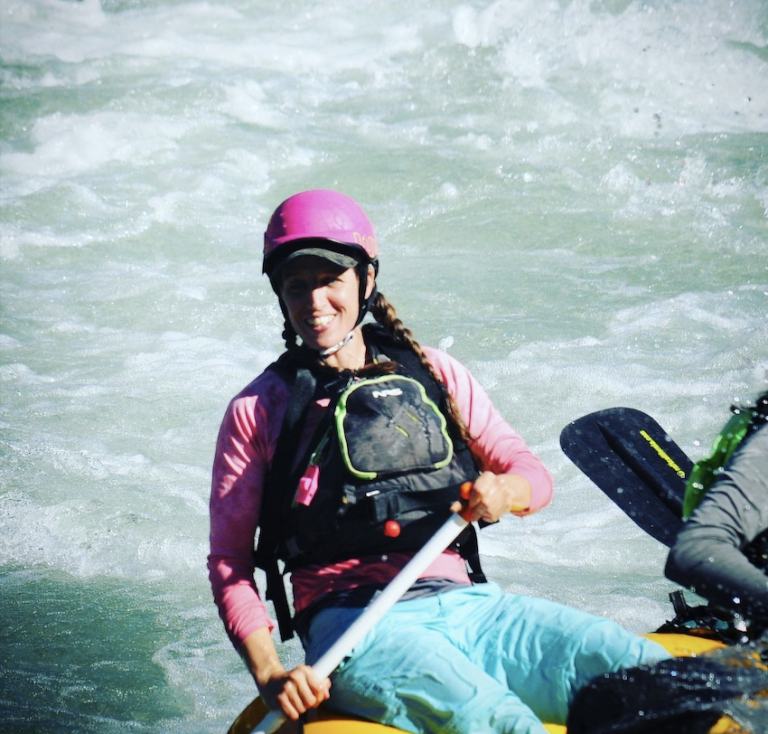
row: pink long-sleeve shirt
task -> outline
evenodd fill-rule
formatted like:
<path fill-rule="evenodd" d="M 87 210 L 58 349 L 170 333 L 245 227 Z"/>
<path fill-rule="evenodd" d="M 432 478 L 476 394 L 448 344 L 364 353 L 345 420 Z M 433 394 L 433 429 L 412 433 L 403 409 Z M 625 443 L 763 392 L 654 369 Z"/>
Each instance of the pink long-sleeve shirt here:
<path fill-rule="evenodd" d="M 230 639 L 238 649 L 250 634 L 262 627 L 274 627 L 254 581 L 254 537 L 258 526 L 265 477 L 273 457 L 290 393 L 289 386 L 275 371 L 266 370 L 232 400 L 225 414 L 219 433 L 213 469 L 210 503 L 210 552 L 208 566 L 214 599 Z M 497 474 L 516 473 L 527 477 L 532 487 L 531 504 L 527 514 L 539 510 L 550 502 L 553 490 L 551 475 L 541 461 L 495 409 L 487 394 L 464 366 L 443 352 L 424 347 L 425 352 L 453 397 L 473 439 L 469 444 L 480 468 Z M 326 594 L 365 585 L 388 583 L 407 562 L 412 554 L 394 553 L 384 559 L 377 557 L 353 558 L 327 566 L 309 566 L 294 572 L 291 577 L 295 610 L 300 611 Z M 421 577 L 438 577 L 469 583 L 464 561 L 455 551 L 445 551 Z M 296 457 L 303 454 L 329 400 L 323 399 L 310 406 L 307 420 L 296 446 Z"/>

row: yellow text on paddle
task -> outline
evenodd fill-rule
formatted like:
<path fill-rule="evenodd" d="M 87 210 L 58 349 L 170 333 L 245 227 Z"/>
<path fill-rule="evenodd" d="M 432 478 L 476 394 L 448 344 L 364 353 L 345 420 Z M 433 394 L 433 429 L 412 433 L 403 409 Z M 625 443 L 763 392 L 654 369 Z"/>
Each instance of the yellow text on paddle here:
<path fill-rule="evenodd" d="M 680 478 L 685 478 L 685 473 L 651 436 L 645 430 L 641 430 L 640 434 L 652 447 L 658 454 L 676 473 Z"/>

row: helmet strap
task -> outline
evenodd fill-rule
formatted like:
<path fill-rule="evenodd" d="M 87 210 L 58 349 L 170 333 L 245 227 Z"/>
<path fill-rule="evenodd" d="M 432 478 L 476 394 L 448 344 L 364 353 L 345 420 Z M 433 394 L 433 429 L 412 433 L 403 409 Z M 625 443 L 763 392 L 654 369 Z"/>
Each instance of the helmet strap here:
<path fill-rule="evenodd" d="M 369 311 L 377 294 L 377 287 L 375 279 L 378 272 L 378 259 L 360 263 L 357 270 L 360 287 L 359 292 L 359 312 L 357 321 L 355 326 L 358 326 L 363 320 L 365 316 Z M 370 296 L 366 297 L 367 279 L 369 266 L 374 268 L 374 284 Z"/>

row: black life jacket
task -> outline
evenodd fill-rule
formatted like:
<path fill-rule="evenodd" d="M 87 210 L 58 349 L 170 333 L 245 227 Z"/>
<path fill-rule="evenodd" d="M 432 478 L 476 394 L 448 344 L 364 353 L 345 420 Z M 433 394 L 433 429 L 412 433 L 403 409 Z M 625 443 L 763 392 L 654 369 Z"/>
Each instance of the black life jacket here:
<path fill-rule="evenodd" d="M 411 349 L 398 343 L 378 325 L 364 325 L 366 347 L 376 362 L 388 364 L 388 370 L 359 378 L 356 374 L 320 367 L 300 348 L 288 351 L 270 367 L 292 383 L 292 394 L 265 486 L 255 563 L 267 572 L 267 598 L 273 601 L 283 640 L 291 638 L 291 621 L 282 574 L 309 564 L 330 563 L 352 557 L 418 550 L 449 517 L 451 503 L 459 497 L 459 486 L 478 477 L 478 466 L 448 412 L 445 386 L 434 379 Z M 293 471 L 296 445 L 310 404 L 325 395 L 332 400 L 311 438 L 308 449 Z M 455 546 L 469 564 L 473 582 L 486 581 L 479 563 L 476 533 L 471 525 L 460 537 Z M 278 558 L 285 566 L 280 573 Z"/>

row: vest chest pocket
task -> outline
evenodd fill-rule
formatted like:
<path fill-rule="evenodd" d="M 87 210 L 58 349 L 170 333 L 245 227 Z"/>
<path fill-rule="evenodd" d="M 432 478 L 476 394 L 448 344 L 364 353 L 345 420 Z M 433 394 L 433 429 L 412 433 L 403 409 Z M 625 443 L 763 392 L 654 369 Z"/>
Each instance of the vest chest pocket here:
<path fill-rule="evenodd" d="M 348 471 L 358 479 L 371 480 L 402 472 L 439 469 L 449 464 L 453 456 L 453 445 L 447 431 L 445 418 L 418 381 L 399 375 L 385 375 L 352 383 L 340 397 L 333 413 L 342 456 Z"/>

